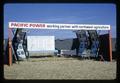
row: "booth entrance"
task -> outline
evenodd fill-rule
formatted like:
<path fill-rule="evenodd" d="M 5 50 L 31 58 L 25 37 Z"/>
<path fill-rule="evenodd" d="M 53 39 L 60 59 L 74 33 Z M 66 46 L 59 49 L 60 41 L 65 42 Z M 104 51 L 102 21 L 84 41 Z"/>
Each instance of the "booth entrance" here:
<path fill-rule="evenodd" d="M 79 41 L 80 42 L 78 51 L 77 55 L 80 56 L 81 56 L 81 54 L 83 51 L 86 45 L 87 39 L 83 39 L 86 37 L 81 37 L 82 35 L 84 36 L 84 34 L 81 35 L 81 33 L 85 33 L 88 32 L 90 40 L 93 40 L 91 45 L 92 49 L 92 53 L 96 55 L 93 56 L 97 57 L 98 55 L 98 46 L 96 46 L 98 42 L 98 34 L 95 32 L 98 30 L 106 30 L 108 31 L 108 35 L 101 36 L 99 37 L 100 39 L 101 40 L 105 42 L 107 39 L 108 43 L 104 44 L 106 43 L 99 42 L 100 44 L 98 45 L 100 45 L 99 49 L 100 47 L 99 51 L 101 52 L 100 55 L 105 54 L 105 51 L 104 49 L 106 45 L 108 48 L 108 53 L 106 53 L 108 55 L 109 61 L 112 61 L 112 49 L 111 34 L 110 25 L 86 25 L 80 24 L 82 25 L 76 24 L 59 24 L 43 23 L 31 23 L 15 22 L 10 22 L 9 25 L 9 55 L 8 57 L 9 61 L 8 63 L 11 67 L 12 63 L 12 52 L 13 52 L 12 50 L 14 49 L 12 45 L 12 30 L 13 28 L 20 29 L 26 28 L 45 29 L 60 29 L 75 30 L 75 32 Z M 28 53 L 26 50 L 25 53 L 22 54 L 26 54 Z M 102 52 L 103 50 L 104 52 Z"/>

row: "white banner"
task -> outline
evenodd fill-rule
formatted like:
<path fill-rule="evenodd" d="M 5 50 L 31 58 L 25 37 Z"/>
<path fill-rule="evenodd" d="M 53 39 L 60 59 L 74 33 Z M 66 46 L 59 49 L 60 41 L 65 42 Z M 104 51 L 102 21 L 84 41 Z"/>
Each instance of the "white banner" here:
<path fill-rule="evenodd" d="M 9 22 L 9 28 L 25 28 L 40 29 L 63 29 L 78 30 L 110 30 L 110 25 L 101 25 L 87 24 L 63 24 L 49 23 L 36 23 L 22 22 Z"/>
<path fill-rule="evenodd" d="M 55 49 L 55 37 L 53 36 L 27 36 L 27 45 L 28 51 L 54 51 Z"/>

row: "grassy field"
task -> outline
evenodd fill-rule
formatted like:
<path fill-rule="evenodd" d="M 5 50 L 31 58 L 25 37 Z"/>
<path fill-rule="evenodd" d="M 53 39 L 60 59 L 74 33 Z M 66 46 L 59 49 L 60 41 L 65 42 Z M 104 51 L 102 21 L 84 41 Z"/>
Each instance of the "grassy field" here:
<path fill-rule="evenodd" d="M 72 58 L 58 57 L 44 57 L 40 58 L 31 58 L 27 61 L 28 60 L 22 61 L 18 64 L 19 63 L 13 64 L 13 65 L 9 67 L 8 65 L 4 65 L 4 78 L 7 79 L 81 79 L 79 80 L 86 79 L 94 79 L 92 80 L 98 79 L 102 79 L 100 80 L 107 79 L 115 79 L 116 77 L 116 61 L 110 62 L 105 62 L 90 60 L 80 60 L 76 58 Z"/>

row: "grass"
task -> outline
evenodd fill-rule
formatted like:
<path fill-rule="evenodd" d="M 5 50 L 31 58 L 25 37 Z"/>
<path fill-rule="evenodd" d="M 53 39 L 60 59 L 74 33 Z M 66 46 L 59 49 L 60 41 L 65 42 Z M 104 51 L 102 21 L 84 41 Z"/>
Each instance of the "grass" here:
<path fill-rule="evenodd" d="M 44 57 L 40 58 L 31 58 L 27 61 L 21 61 L 20 64 L 14 64 L 10 67 L 6 65 L 4 65 L 4 73 L 5 79 L 115 79 L 116 77 L 116 62 L 105 62 L 90 60 L 80 60 L 76 58 L 72 58 L 58 57 Z"/>

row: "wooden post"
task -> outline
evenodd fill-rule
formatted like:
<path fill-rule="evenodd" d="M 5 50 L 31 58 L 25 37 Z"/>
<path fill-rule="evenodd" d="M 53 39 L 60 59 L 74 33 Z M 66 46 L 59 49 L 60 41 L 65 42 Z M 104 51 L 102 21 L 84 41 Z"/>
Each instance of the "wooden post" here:
<path fill-rule="evenodd" d="M 111 32 L 111 28 L 109 31 L 109 50 L 110 62 L 112 62 L 112 41 Z"/>
<path fill-rule="evenodd" d="M 10 67 L 12 64 L 12 48 L 11 47 L 12 43 L 11 36 L 11 31 L 9 27 L 8 33 L 9 33 L 8 43 L 9 47 L 8 45 L 9 49 L 8 48 L 9 52 L 9 57 L 8 58 L 9 60 L 8 63 Z"/>

